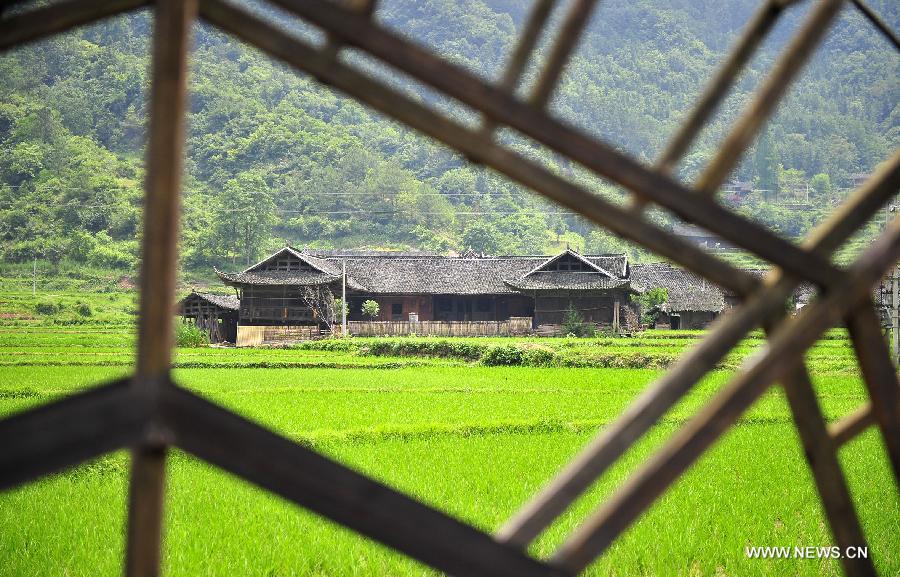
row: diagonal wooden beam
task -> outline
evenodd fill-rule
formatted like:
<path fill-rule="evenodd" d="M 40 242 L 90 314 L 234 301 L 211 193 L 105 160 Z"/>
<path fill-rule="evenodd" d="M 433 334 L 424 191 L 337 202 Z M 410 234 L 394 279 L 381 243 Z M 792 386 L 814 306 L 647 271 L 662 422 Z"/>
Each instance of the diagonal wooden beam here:
<path fill-rule="evenodd" d="M 559 31 L 547 61 L 529 97 L 530 104 L 537 108 L 544 108 L 547 104 L 555 89 L 562 73 L 569 59 L 590 19 L 591 14 L 596 4 L 596 0 L 574 0 Z"/>
<path fill-rule="evenodd" d="M 516 89 L 527 64 L 554 5 L 555 0 L 535 0 L 522 33 L 519 37 L 515 48 L 499 84 L 500 88 L 508 93 L 513 93 Z"/>
<path fill-rule="evenodd" d="M 829 290 L 828 294 L 803 310 L 795 320 L 778 328 L 762 351 L 746 362 L 741 371 L 719 394 L 689 422 L 576 532 L 560 548 L 554 558 L 554 564 L 568 571 L 578 573 L 605 551 L 613 541 L 683 473 L 766 391 L 770 384 L 784 375 L 825 330 L 836 324 L 867 298 L 871 286 L 877 283 L 884 271 L 895 262 L 900 254 L 900 220 L 891 223 L 888 228 L 851 268 L 847 278 Z"/>
<path fill-rule="evenodd" d="M 632 215 L 625 209 L 599 197 L 512 151 L 479 137 L 479 132 L 438 114 L 417 101 L 370 78 L 337 60 L 329 58 L 295 38 L 272 26 L 245 10 L 219 0 L 202 0 L 200 7 L 201 16 L 209 22 L 281 60 L 354 97 L 358 100 L 440 141 L 562 205 L 578 212 L 588 219 L 623 237 L 628 238 L 739 294 L 748 294 L 759 284 L 755 277 L 726 263 L 693 244 L 662 230 L 645 219 Z"/>
<path fill-rule="evenodd" d="M 850 547 L 868 547 L 848 486 L 837 457 L 837 447 L 829 433 L 808 372 L 803 362 L 795 362 L 794 366 L 786 371 L 783 379 L 785 392 L 801 442 L 823 505 L 824 511 L 836 543 L 843 552 Z M 874 566 L 870 558 L 842 556 L 841 561 L 847 577 L 866 577 L 875 575 Z"/>
<path fill-rule="evenodd" d="M 552 10 L 555 0 L 535 0 L 522 33 L 518 39 L 509 63 L 505 69 L 498 86 L 503 91 L 510 94 L 514 94 L 519 84 L 522 75 L 541 33 Z M 489 139 L 496 128 L 496 124 L 490 117 L 485 117 L 480 132 L 482 138 Z"/>
<path fill-rule="evenodd" d="M 883 335 L 878 317 L 870 297 L 865 304 L 848 317 L 847 324 L 867 389 L 871 399 L 872 415 L 882 433 L 894 473 L 895 481 L 900 489 L 900 383 Z"/>
<path fill-rule="evenodd" d="M 270 0 L 275 4 L 338 36 L 393 66 L 484 114 L 497 123 L 511 127 L 606 178 L 667 209 L 686 221 L 694 223 L 794 274 L 825 287 L 841 278 L 841 272 L 828 261 L 807 253 L 792 243 L 777 236 L 765 227 L 740 216 L 712 201 L 703 202 L 687 188 L 667 175 L 648 169 L 630 157 L 551 117 L 546 113 L 487 83 L 461 67 L 444 61 L 430 52 L 355 14 L 323 0 Z M 460 150 L 465 150 L 432 131 L 424 131 Z M 344 90 L 364 100 L 355 90 Z"/>
<path fill-rule="evenodd" d="M 173 318 L 180 212 L 188 64 L 191 30 L 197 11 L 197 0 L 156 0 L 154 31 L 149 141 L 147 150 L 142 257 L 140 279 L 140 314 L 138 328 L 137 373 L 133 386 L 151 407 L 156 407 L 162 390 L 168 387 L 174 336 Z M 133 449 L 130 477 L 126 575 L 130 577 L 156 577 L 159 573 L 166 456 L 165 439 L 150 439 Z"/>
<path fill-rule="evenodd" d="M 788 2 L 776 0 L 767 0 L 760 7 L 736 44 L 730 51 L 725 60 L 671 140 L 659 157 L 656 163 L 657 170 L 668 173 L 688 150 L 699 133 L 724 99 L 730 88 L 753 54 L 777 22 Z"/>
<path fill-rule="evenodd" d="M 5 50 L 111 16 L 139 8 L 150 3 L 150 0 L 67 0 L 16 15 L 0 19 L 0 50 Z"/>
<path fill-rule="evenodd" d="M 769 277 L 764 288 L 753 295 L 722 322 L 717 323 L 705 340 L 683 356 L 667 374 L 645 390 L 616 421 L 601 431 L 557 477 L 543 489 L 499 530 L 498 538 L 524 548 L 558 517 L 651 427 L 739 342 L 748 332 L 775 315 L 783 313 L 784 304 L 796 284 L 796 280 L 775 275 Z M 865 185 L 855 192 L 839 210 L 815 229 L 803 243 L 808 250 L 826 257 L 851 236 L 856 229 L 870 218 L 893 192 L 897 175 L 900 171 L 900 151 L 892 160 L 882 165 Z"/>
<path fill-rule="evenodd" d="M 719 152 L 702 174 L 695 185 L 695 189 L 702 195 L 713 196 L 730 173 L 765 122 L 774 111 L 793 81 L 824 36 L 843 5 L 843 0 L 820 0 L 801 30 L 793 39 L 764 83 L 733 129 L 719 148 Z"/>
<path fill-rule="evenodd" d="M 84 461 L 137 442 L 143 436 L 149 417 L 148 407 L 140 402 L 126 378 L 5 419 L 0 422 L 0 490 L 8 489 L 41 476 L 59 471 Z"/>
<path fill-rule="evenodd" d="M 829 433 L 835 446 L 839 447 L 848 442 L 869 428 L 869 427 L 875 423 L 871 403 L 867 403 L 860 408 L 829 427 Z"/>
<path fill-rule="evenodd" d="M 165 421 L 174 433 L 177 446 L 244 479 L 442 571 L 456 576 L 561 577 L 565 572 L 547 566 L 471 527 L 346 467 L 275 434 L 235 414 L 180 388 L 172 387 L 166 389 L 163 399 Z"/>
<path fill-rule="evenodd" d="M 900 39 L 891 29 L 866 3 L 861 0 L 852 0 L 853 4 L 874 27 L 898 50 L 900 50 Z"/>
<path fill-rule="evenodd" d="M 712 327 L 709 335 L 700 343 L 682 356 L 674 367 L 640 394 L 615 421 L 601 430 L 558 475 L 508 521 L 497 533 L 497 539 L 525 548 L 546 529 L 638 440 L 701 379 L 721 361 L 750 331 L 759 326 L 762 320 L 782 310 L 796 282 L 790 279 L 782 278 L 757 294 Z"/>

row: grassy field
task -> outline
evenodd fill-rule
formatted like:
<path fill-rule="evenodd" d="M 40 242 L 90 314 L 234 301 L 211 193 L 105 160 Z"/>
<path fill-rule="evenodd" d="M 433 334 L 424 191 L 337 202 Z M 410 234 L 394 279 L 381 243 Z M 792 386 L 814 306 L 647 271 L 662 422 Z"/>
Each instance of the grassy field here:
<path fill-rule="evenodd" d="M 487 531 L 494 531 L 680 353 L 703 335 L 686 332 L 648 333 L 631 338 L 565 339 L 355 339 L 279 349 L 179 349 L 175 379 L 200 394 Z M 747 545 L 827 546 L 832 542 L 782 393 L 776 389 L 764 396 L 725 437 L 587 572 L 591 575 L 840 575 L 836 560 L 750 560 L 743 551 Z M 176 451 L 169 462 L 164 561 L 167 576 L 257 575 L 261 576 L 430 575 L 430 570 Z M 121 574 L 128 456 L 120 452 L 0 495 L 0 575 L 96 576 Z M 108 322 L 66 323 L 36 315 L 34 319 L 15 318 L 0 327 L 0 418 L 127 374 L 133 363 L 133 329 L 119 317 Z M 841 456 L 877 567 L 886 575 L 900 575 L 900 503 L 879 437 L 871 430 L 842 448 Z M 532 547 L 534 556 L 548 557 L 574 527 L 726 382 L 733 367 L 764 342 L 755 334 L 665 417 L 663 421 Z M 831 421 L 847 414 L 867 399 L 844 334 L 836 330 L 808 354 L 823 411 Z"/>

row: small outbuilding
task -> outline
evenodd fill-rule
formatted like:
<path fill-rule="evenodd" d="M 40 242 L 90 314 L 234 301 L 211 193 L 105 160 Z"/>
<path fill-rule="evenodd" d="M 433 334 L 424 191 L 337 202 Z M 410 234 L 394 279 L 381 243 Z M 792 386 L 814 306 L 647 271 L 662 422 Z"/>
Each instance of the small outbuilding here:
<path fill-rule="evenodd" d="M 239 300 L 236 295 L 227 295 L 204 293 L 194 291 L 178 303 L 178 314 L 188 321 L 193 321 L 196 326 L 208 333 L 210 342 L 214 343 L 221 342 L 235 343 L 237 338 Z"/>

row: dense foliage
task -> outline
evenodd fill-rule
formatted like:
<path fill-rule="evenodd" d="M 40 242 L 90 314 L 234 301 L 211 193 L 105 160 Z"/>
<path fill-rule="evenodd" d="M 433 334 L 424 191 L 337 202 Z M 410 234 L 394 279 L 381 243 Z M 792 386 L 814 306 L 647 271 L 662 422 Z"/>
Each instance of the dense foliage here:
<path fill-rule="evenodd" d="M 632 250 L 617 239 L 538 199 L 489 171 L 467 164 L 464 159 L 204 26 L 197 27 L 192 58 L 183 256 L 187 268 L 241 267 L 282 242 L 323 247 L 383 246 L 504 253 L 545 252 L 566 244 L 593 251 Z M 32 260 L 71 261 L 95 267 L 133 268 L 138 250 L 150 21 L 146 12 L 106 21 L 0 56 L 0 257 L 9 263 Z M 849 7 L 734 176 L 758 189 L 741 208 L 789 238 L 803 234 L 853 186 L 855 173 L 867 173 L 900 142 L 899 61 L 889 45 Z M 658 154 L 758 3 L 754 0 L 603 3 L 566 71 L 552 105 L 553 112 L 648 162 Z M 380 20 L 483 76 L 496 79 L 524 22 L 528 3 L 511 0 L 400 0 L 379 5 Z M 720 140 L 809 8 L 807 4 L 791 8 L 684 163 L 679 176 L 689 182 L 716 151 Z M 505 133 L 499 136 L 525 155 L 571 175 L 603 194 L 616 195 L 612 188 L 588 178 L 534 144 Z M 465 116 L 459 109 L 401 78 L 396 83 L 450 114 Z M 900 20 L 900 4 L 875 0 L 871 4 L 896 29 Z"/>

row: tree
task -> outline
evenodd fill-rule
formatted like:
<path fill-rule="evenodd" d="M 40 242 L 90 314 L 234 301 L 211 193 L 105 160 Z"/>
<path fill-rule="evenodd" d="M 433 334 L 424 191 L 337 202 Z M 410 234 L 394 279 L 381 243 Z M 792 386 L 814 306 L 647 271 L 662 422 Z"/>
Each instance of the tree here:
<path fill-rule="evenodd" d="M 478 252 L 493 254 L 499 253 L 502 242 L 495 228 L 488 223 L 480 219 L 478 220 L 472 220 L 467 223 L 462 234 L 462 243 L 464 248 Z"/>
<path fill-rule="evenodd" d="M 653 309 L 668 301 L 668 292 L 666 288 L 659 287 L 647 291 L 632 298 L 639 306 L 641 317 L 641 322 L 648 325 L 652 324 L 657 318 L 659 311 Z"/>
<path fill-rule="evenodd" d="M 778 184 L 778 165 L 768 128 L 761 133 L 758 141 L 754 157 L 754 166 L 757 182 L 757 187 L 764 191 L 764 197 L 766 201 L 777 200 L 779 191 Z"/>
<path fill-rule="evenodd" d="M 335 300 L 331 291 L 327 286 L 321 285 L 304 285 L 299 288 L 299 295 L 304 304 L 313 312 L 313 318 L 320 323 L 325 324 L 329 333 L 333 332 L 336 317 L 335 312 Z"/>
<path fill-rule="evenodd" d="M 362 314 L 372 320 L 379 316 L 380 311 L 380 307 L 377 301 L 371 300 L 367 300 L 362 303 Z"/>
<path fill-rule="evenodd" d="M 257 259 L 263 244 L 271 235 L 271 228 L 276 219 L 276 208 L 261 172 L 253 170 L 241 173 L 237 177 L 226 182 L 217 207 L 217 227 L 219 246 L 232 256 L 232 263 L 237 256 L 243 256 L 247 266 Z"/>

